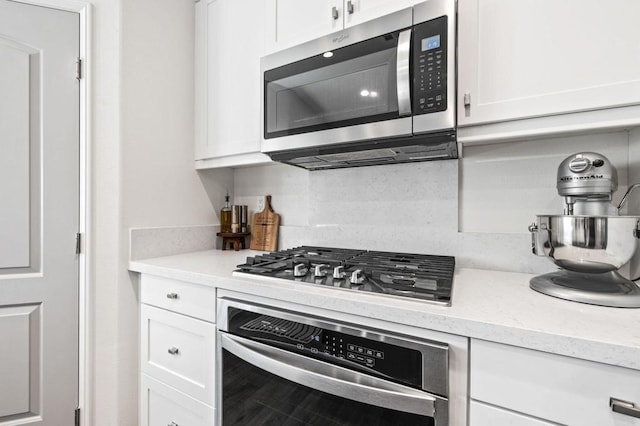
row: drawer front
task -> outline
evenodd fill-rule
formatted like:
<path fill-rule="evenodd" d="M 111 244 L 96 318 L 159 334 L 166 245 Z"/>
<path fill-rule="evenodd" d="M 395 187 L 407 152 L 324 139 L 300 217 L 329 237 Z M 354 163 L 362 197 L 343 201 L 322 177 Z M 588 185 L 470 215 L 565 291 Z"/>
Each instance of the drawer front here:
<path fill-rule="evenodd" d="M 470 419 L 470 426 L 554 426 L 555 424 L 517 413 L 509 411 L 475 401 L 471 401 L 469 417 Z"/>
<path fill-rule="evenodd" d="M 569 425 L 620 426 L 640 426 L 640 419 L 614 412 L 608 406 L 611 397 L 640 405 L 640 371 L 613 366 L 542 352 L 477 340 L 472 340 L 470 360 L 470 391 L 472 399 L 489 403 L 550 421 Z"/>
<path fill-rule="evenodd" d="M 215 325 L 210 323 L 141 304 L 141 354 L 142 372 L 167 384 L 207 404 L 213 405 L 214 401 Z"/>
<path fill-rule="evenodd" d="M 216 303 L 215 288 L 146 274 L 142 274 L 141 281 L 141 302 L 211 322 L 215 322 L 216 315 L 215 310 Z"/>
<path fill-rule="evenodd" d="M 213 407 L 209 406 L 154 379 L 143 374 L 141 378 L 140 426 L 212 426 L 214 423 L 215 413 Z"/>

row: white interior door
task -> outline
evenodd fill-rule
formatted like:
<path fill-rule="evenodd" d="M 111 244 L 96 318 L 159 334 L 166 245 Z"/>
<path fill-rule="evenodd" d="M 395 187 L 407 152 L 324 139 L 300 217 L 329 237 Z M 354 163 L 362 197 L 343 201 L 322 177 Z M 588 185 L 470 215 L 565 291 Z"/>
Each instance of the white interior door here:
<path fill-rule="evenodd" d="M 80 14 L 6 0 L 0 1 L 0 426 L 31 424 L 51 426 L 72 425 L 78 400 L 78 260 L 75 247 L 79 223 L 79 83 L 76 77 L 76 61 L 79 55 Z"/>

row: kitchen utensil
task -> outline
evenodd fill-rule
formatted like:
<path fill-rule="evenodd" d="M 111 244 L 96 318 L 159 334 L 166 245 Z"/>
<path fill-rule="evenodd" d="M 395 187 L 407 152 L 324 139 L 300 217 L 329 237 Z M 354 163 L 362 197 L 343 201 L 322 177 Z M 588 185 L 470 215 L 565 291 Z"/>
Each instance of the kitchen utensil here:
<path fill-rule="evenodd" d="M 575 154 L 565 159 L 558 168 L 557 191 L 565 199 L 565 215 L 537 215 L 537 222 L 529 227 L 532 237 L 533 254 L 547 257 L 563 270 L 532 278 L 530 282 L 531 288 L 545 294 L 569 300 L 598 305 L 621 307 L 640 307 L 640 287 L 616 272 L 631 259 L 637 248 L 637 240 L 640 236 L 640 216 L 619 216 L 619 210 L 624 206 L 630 194 L 638 185 L 631 186 L 617 207 L 611 203 L 612 195 L 617 188 L 617 172 L 606 157 L 597 153 L 588 152 Z"/>
<path fill-rule="evenodd" d="M 265 205 L 262 211 L 254 214 L 252 224 L 251 231 L 252 235 L 250 247 L 252 250 L 271 251 L 276 251 L 278 230 L 280 218 L 279 214 L 275 213 L 271 206 L 271 195 L 265 195 Z"/>

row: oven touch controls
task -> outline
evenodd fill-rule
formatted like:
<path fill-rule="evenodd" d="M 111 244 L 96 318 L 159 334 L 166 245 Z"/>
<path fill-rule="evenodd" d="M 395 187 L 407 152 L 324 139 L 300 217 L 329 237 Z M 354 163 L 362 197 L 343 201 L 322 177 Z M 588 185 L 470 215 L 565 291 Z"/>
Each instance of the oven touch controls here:
<path fill-rule="evenodd" d="M 344 343 L 343 338 L 330 332 L 324 331 L 324 351 L 326 354 L 334 356 L 340 358 L 345 358 Z"/>
<path fill-rule="evenodd" d="M 375 366 L 376 361 L 384 359 L 384 352 L 352 344 L 347 344 L 347 354 L 346 359 L 360 363 L 361 363 L 369 367 Z"/>

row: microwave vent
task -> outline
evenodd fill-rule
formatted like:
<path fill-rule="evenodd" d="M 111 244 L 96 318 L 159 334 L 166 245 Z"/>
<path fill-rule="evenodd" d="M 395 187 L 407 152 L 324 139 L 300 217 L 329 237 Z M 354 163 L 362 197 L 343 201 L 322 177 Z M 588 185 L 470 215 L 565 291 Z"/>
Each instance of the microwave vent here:
<path fill-rule="evenodd" d="M 455 132 L 440 133 L 416 136 L 408 138 L 369 141 L 365 143 L 328 145 L 328 146 L 269 153 L 273 160 L 311 170 L 320 170 L 351 167 L 412 162 L 458 158 L 457 145 L 455 141 Z"/>

